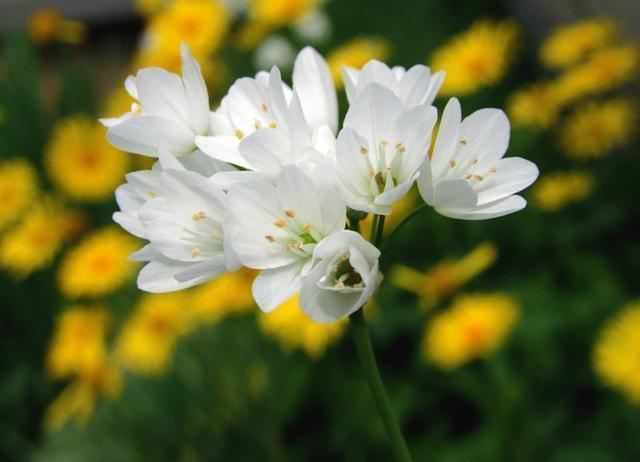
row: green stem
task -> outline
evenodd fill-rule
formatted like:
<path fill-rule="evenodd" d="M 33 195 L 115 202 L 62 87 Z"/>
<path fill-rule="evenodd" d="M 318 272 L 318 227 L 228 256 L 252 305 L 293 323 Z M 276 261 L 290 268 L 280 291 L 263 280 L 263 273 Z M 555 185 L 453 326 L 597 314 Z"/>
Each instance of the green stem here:
<path fill-rule="evenodd" d="M 370 242 L 378 248 L 382 241 L 385 218 L 384 215 L 374 215 L 371 230 L 370 238 Z"/>
<path fill-rule="evenodd" d="M 365 374 L 371 394 L 378 409 L 379 414 L 382 420 L 395 456 L 398 462 L 411 462 L 412 458 L 400 429 L 394 415 L 381 378 L 374 354 L 369 331 L 364 318 L 363 309 L 360 309 L 350 315 L 350 320 L 357 349 L 361 364 Z"/>

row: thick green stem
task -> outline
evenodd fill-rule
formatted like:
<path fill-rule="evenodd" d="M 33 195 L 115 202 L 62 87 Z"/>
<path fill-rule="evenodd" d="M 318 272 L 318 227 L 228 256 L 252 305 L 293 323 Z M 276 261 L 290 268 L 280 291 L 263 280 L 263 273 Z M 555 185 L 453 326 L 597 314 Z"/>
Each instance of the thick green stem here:
<path fill-rule="evenodd" d="M 391 445 L 396 458 L 398 462 L 411 462 L 412 459 L 403 436 L 394 415 L 381 378 L 374 354 L 368 328 L 364 318 L 363 309 L 359 309 L 350 316 L 350 320 L 357 349 L 361 364 L 363 369 L 373 398 L 386 430 Z"/>

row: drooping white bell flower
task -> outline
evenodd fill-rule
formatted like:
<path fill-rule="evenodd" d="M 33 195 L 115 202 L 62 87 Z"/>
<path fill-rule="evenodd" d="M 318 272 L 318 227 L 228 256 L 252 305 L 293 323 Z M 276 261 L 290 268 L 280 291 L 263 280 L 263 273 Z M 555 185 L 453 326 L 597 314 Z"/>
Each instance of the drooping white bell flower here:
<path fill-rule="evenodd" d="M 121 189 L 118 198 L 122 211 L 114 213 L 114 220 L 131 233 L 149 240 L 149 244 L 131 256 L 132 260 L 150 262 L 139 272 L 138 285 L 140 289 L 151 292 L 165 292 L 183 289 L 210 280 L 224 272 L 237 269 L 239 264 L 231 248 L 225 241 L 223 222 L 227 209 L 227 197 L 219 188 L 205 178 L 194 172 L 174 170 L 137 172 L 128 177 L 127 189 Z"/>
<path fill-rule="evenodd" d="M 362 93 L 370 83 L 377 83 L 391 90 L 400 100 L 405 108 L 410 108 L 421 105 L 431 105 L 436 97 L 445 77 L 444 70 L 432 74 L 429 67 L 422 65 L 415 65 L 408 70 L 400 66 L 390 68 L 386 64 L 376 60 L 371 60 L 360 70 L 346 66 L 341 67 L 345 89 L 349 103 L 352 104 Z"/>
<path fill-rule="evenodd" d="M 264 162 L 255 165 L 255 157 L 251 158 L 252 148 L 241 149 L 241 141 L 253 134 L 277 130 L 281 136 L 293 143 L 293 151 L 297 152 L 299 147 L 304 146 L 314 147 L 319 144 L 318 140 L 334 137 L 337 129 L 337 98 L 334 84 L 326 61 L 312 48 L 306 47 L 296 57 L 293 73 L 293 90 L 282 82 L 279 69 L 275 66 L 270 73 L 262 72 L 258 73 L 255 79 L 243 78 L 237 80 L 223 99 L 219 109 L 212 114 L 213 132 L 210 136 L 203 136 L 196 138 L 196 143 L 201 150 L 214 158 L 237 165 L 252 171 L 260 171 L 264 166 Z"/>
<path fill-rule="evenodd" d="M 344 124 L 337 141 L 336 154 L 338 184 L 345 200 L 350 207 L 356 210 L 377 214 L 390 214 L 392 204 L 406 194 L 418 176 L 418 170 L 426 157 L 430 145 L 431 135 L 437 116 L 436 110 L 433 106 L 421 105 L 406 110 L 400 100 L 388 89 L 373 82 L 364 91 L 354 102 L 347 113 Z"/>
<path fill-rule="evenodd" d="M 132 106 L 132 111 L 117 118 L 100 120 L 108 128 L 107 139 L 116 147 L 128 152 L 154 157 L 158 157 L 158 149 L 163 148 L 178 156 L 189 154 L 196 150 L 195 140 L 196 136 L 209 134 L 211 128 L 208 92 L 198 64 L 193 58 L 187 45 L 183 43 L 181 47 L 182 77 L 160 68 L 151 67 L 140 69 L 135 77 L 129 76 L 125 83 L 125 89 L 139 102 Z"/>
<path fill-rule="evenodd" d="M 346 206 L 336 191 L 331 188 L 318 188 L 297 166 L 284 166 L 273 182 L 265 181 L 251 181 L 236 183 L 228 191 L 229 212 L 225 226 L 225 232 L 240 262 L 247 267 L 263 270 L 253 283 L 253 295 L 259 307 L 268 313 L 300 290 L 301 275 L 308 270 L 316 244 L 328 236 L 344 229 L 346 217 Z"/>
<path fill-rule="evenodd" d="M 382 279 L 379 269 L 379 261 L 380 251 L 356 232 L 345 230 L 325 238 L 314 249 L 312 264 L 309 272 L 303 277 L 299 301 L 301 307 L 310 318 L 321 323 L 331 323 L 337 321 L 361 308 L 373 295 Z"/>
<path fill-rule="evenodd" d="M 443 113 L 439 130 L 431 158 L 427 158 L 421 168 L 421 175 L 418 181 L 419 190 L 426 203 L 434 207 L 440 214 L 453 218 L 472 220 L 488 219 L 503 216 L 520 210 L 526 206 L 526 199 L 514 194 L 533 184 L 539 172 L 535 164 L 522 158 L 515 157 L 503 158 L 508 146 L 510 131 L 510 125 L 507 117 L 502 110 L 489 108 L 478 110 L 462 120 L 460 104 L 456 98 L 451 98 Z"/>

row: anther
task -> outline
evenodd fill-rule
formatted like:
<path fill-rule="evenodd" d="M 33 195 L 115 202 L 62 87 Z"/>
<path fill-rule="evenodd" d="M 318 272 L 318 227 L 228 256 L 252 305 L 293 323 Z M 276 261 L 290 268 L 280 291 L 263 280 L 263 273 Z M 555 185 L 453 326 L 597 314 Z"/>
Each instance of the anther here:
<path fill-rule="evenodd" d="M 268 124 L 269 128 L 273 129 L 277 128 L 277 123 L 273 122 L 272 122 Z"/>
<path fill-rule="evenodd" d="M 463 145 L 467 145 L 467 140 L 463 139 L 462 138 L 459 142 L 459 144 L 465 146 Z"/>
<path fill-rule="evenodd" d="M 267 234 L 269 235 L 265 235 L 265 239 L 269 242 L 271 243 L 275 242 L 275 237 L 273 235 Z"/>
<path fill-rule="evenodd" d="M 366 147 L 362 146 L 360 148 L 360 153 L 363 155 L 367 155 L 368 153 L 368 149 Z"/>
<path fill-rule="evenodd" d="M 290 209 L 286 209 L 284 212 L 287 217 L 291 218 L 295 217 L 295 213 L 294 211 Z"/>
<path fill-rule="evenodd" d="M 154 198 L 158 196 L 158 194 L 154 191 L 149 191 L 148 195 L 152 198 Z"/>
<path fill-rule="evenodd" d="M 478 174 L 474 175 L 473 174 L 473 178 L 479 181 L 483 181 L 484 179 L 484 177 L 480 175 L 476 175 Z"/>
<path fill-rule="evenodd" d="M 406 149 L 405 148 L 403 144 L 404 143 L 398 142 L 395 146 L 395 147 L 400 153 L 404 153 Z"/>
<path fill-rule="evenodd" d="M 311 226 L 308 224 L 304 224 L 303 227 L 303 232 L 305 233 L 309 233 L 311 230 Z"/>
<path fill-rule="evenodd" d="M 277 219 L 274 223 L 274 225 L 280 228 L 283 228 L 285 226 L 285 222 L 283 220 L 279 219 Z"/>
<path fill-rule="evenodd" d="M 491 167 L 489 170 L 490 173 L 495 173 L 497 172 L 497 168 L 495 167 Z"/>
<path fill-rule="evenodd" d="M 261 128 L 262 126 L 261 122 L 259 120 L 255 120 L 254 125 L 254 126 L 256 130 Z"/>
<path fill-rule="evenodd" d="M 191 257 L 194 258 L 195 258 L 201 254 L 200 249 L 196 247 L 191 250 Z"/>
<path fill-rule="evenodd" d="M 235 134 L 235 136 L 239 139 L 243 139 L 244 137 L 245 136 L 243 131 L 239 129 L 236 129 Z"/>
<path fill-rule="evenodd" d="M 261 105 L 261 110 L 266 113 L 267 111 L 268 113 L 268 108 L 264 102 Z"/>
<path fill-rule="evenodd" d="M 200 211 L 192 215 L 193 222 L 194 221 L 199 221 L 207 217 L 204 211 Z"/>
<path fill-rule="evenodd" d="M 456 161 L 455 159 L 451 159 L 450 161 L 449 159 L 449 164 L 451 168 L 454 168 L 456 165 Z"/>

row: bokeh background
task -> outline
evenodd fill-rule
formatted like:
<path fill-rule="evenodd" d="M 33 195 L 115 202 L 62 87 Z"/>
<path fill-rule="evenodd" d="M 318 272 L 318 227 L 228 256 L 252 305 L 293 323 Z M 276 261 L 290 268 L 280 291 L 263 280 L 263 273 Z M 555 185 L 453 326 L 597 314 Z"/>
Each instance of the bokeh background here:
<path fill-rule="evenodd" d="M 393 229 L 421 202 L 415 191 L 398 205 L 388 223 L 382 263 L 386 281 L 366 311 L 385 383 L 416 461 L 507 461 L 596 462 L 640 460 L 640 230 L 638 112 L 639 2 L 435 0 L 417 1 L 216 0 L 58 1 L 0 0 L 0 461 L 387 461 L 391 454 L 356 357 L 347 322 L 323 327 L 303 317 L 294 298 L 271 315 L 260 314 L 250 298 L 251 272 L 241 271 L 179 294 L 153 295 L 139 293 L 135 284 L 136 265 L 125 258 L 142 244 L 113 224 L 114 192 L 127 172 L 151 168 L 153 159 L 122 153 L 109 146 L 97 118 L 126 113 L 133 102 L 122 88 L 125 76 L 151 64 L 179 72 L 179 42 L 185 40 L 202 66 L 214 107 L 235 79 L 278 64 L 287 76 L 297 50 L 310 43 L 326 56 L 339 86 L 341 64 L 359 67 L 372 58 L 407 67 L 421 62 L 448 74 L 436 104 L 441 111 L 449 96 L 460 96 L 465 115 L 481 107 L 503 107 L 513 123 L 509 154 L 536 161 L 542 176 L 525 194 L 530 206 L 513 216 L 486 222 L 454 221 L 425 208 L 394 233 Z"/>

